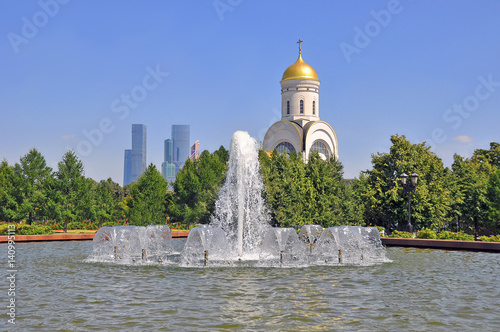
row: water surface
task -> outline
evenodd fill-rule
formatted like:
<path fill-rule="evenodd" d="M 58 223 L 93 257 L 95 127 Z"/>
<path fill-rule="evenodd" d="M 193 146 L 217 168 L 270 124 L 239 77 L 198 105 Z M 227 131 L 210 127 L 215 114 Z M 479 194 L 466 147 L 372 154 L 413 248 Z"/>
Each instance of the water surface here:
<path fill-rule="evenodd" d="M 393 262 L 373 266 L 349 267 L 318 266 L 306 268 L 183 268 L 176 266 L 132 266 L 103 263 L 87 263 L 82 261 L 92 252 L 92 242 L 58 242 L 54 243 L 21 243 L 16 245 L 17 281 L 16 306 L 16 324 L 14 328 L 6 323 L 7 315 L 2 312 L 1 328 L 20 331 L 32 330 L 51 331 L 98 331 L 102 330 L 153 331 L 157 330 L 176 331 L 236 330 L 259 331 L 312 331 L 316 330 L 381 331 L 436 331 L 465 330 L 498 331 L 500 324 L 500 254 L 489 253 L 395 248 L 387 248 L 387 255 Z M 7 245 L 0 245 L 1 260 L 7 263 Z M 181 249 L 185 240 L 174 239 L 174 246 Z M 7 283 L 3 277 L 1 292 L 6 293 Z M 7 305 L 6 296 L 2 295 L 2 308 Z"/>

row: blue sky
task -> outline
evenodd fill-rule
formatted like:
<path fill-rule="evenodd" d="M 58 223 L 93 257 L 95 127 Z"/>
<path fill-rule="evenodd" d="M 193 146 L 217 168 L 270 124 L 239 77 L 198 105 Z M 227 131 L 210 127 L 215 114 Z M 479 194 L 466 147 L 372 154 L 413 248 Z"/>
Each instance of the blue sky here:
<path fill-rule="evenodd" d="M 0 1 L 0 119 L 0 157 L 13 164 L 35 146 L 54 170 L 67 149 L 75 149 L 83 162 L 87 176 L 99 180 L 109 177 L 122 184 L 124 149 L 131 148 L 131 124 L 140 122 L 148 127 L 147 160 L 159 168 L 163 159 L 163 141 L 171 136 L 171 124 L 190 124 L 192 142 L 200 140 L 202 150 L 213 151 L 223 144 L 227 149 L 233 132 L 244 129 L 261 141 L 269 125 L 278 120 L 281 100 L 279 82 L 285 69 L 296 61 L 298 50 L 296 42 L 301 37 L 303 59 L 316 70 L 320 79 L 320 117 L 331 124 L 338 136 L 340 161 L 344 164 L 345 178 L 357 177 L 360 171 L 371 168 L 371 154 L 388 151 L 392 134 L 406 135 L 412 143 L 427 142 L 448 167 L 455 153 L 468 157 L 475 148 L 488 148 L 491 141 L 500 142 L 500 1 L 308 1 L 209 0 L 189 1 Z"/>

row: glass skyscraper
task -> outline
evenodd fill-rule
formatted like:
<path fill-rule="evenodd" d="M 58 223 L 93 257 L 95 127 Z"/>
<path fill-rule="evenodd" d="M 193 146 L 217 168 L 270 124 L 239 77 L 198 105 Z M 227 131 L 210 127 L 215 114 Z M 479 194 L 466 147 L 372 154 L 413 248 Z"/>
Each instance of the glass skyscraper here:
<path fill-rule="evenodd" d="M 132 124 L 132 139 L 131 162 L 131 182 L 136 181 L 141 174 L 146 170 L 146 147 L 147 143 L 146 138 L 147 135 L 146 126 L 141 124 Z"/>
<path fill-rule="evenodd" d="M 172 134 L 173 148 L 172 161 L 175 166 L 175 174 L 183 167 L 185 160 L 190 157 L 190 125 L 172 125 Z"/>
<path fill-rule="evenodd" d="M 132 182 L 131 180 L 132 168 L 132 151 L 131 149 L 127 149 L 125 150 L 124 159 L 124 172 L 123 185 L 126 185 Z"/>
<path fill-rule="evenodd" d="M 165 179 L 170 183 L 174 181 L 175 181 L 175 176 L 176 174 L 175 170 L 176 168 L 174 164 L 172 163 L 173 159 L 173 140 L 171 139 L 166 139 L 164 142 L 164 161 L 162 164 L 162 174 Z"/>
<path fill-rule="evenodd" d="M 173 143 L 172 139 L 166 139 L 164 142 L 164 161 L 170 163 L 172 163 L 173 159 Z"/>
<path fill-rule="evenodd" d="M 162 163 L 162 174 L 166 181 L 167 181 L 170 183 L 175 181 L 175 172 L 176 168 L 174 164 L 166 161 Z"/>

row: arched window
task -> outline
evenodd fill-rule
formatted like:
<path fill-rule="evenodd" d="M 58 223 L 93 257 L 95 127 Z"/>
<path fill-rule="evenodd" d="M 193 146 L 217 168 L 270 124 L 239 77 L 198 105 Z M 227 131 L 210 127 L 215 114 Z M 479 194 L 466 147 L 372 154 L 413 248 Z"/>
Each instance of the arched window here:
<path fill-rule="evenodd" d="M 328 160 L 329 159 L 331 154 L 327 145 L 323 140 L 316 140 L 311 147 L 310 151 L 309 155 L 310 154 L 314 151 L 317 151 L 322 159 Z"/>
<path fill-rule="evenodd" d="M 288 155 L 295 151 L 296 151 L 292 144 L 288 142 L 281 142 L 275 148 L 278 153 L 287 153 Z"/>
<path fill-rule="evenodd" d="M 304 112 L 304 101 L 302 100 L 300 100 L 300 114 L 303 114 Z"/>
<path fill-rule="evenodd" d="M 290 101 L 287 101 L 287 115 L 291 114 L 290 113 Z"/>
<path fill-rule="evenodd" d="M 312 114 L 315 115 L 315 106 L 316 104 L 314 100 L 312 103 Z"/>

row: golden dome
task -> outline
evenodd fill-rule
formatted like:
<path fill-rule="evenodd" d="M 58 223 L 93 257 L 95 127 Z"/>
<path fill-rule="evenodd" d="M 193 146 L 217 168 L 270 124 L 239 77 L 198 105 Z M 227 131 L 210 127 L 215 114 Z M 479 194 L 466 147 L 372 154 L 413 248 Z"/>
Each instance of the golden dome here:
<path fill-rule="evenodd" d="M 299 56 L 296 62 L 287 68 L 283 74 L 282 81 L 298 79 L 306 79 L 319 81 L 318 76 L 315 70 L 309 65 L 304 62 L 301 56 L 301 54 L 299 51 Z"/>

